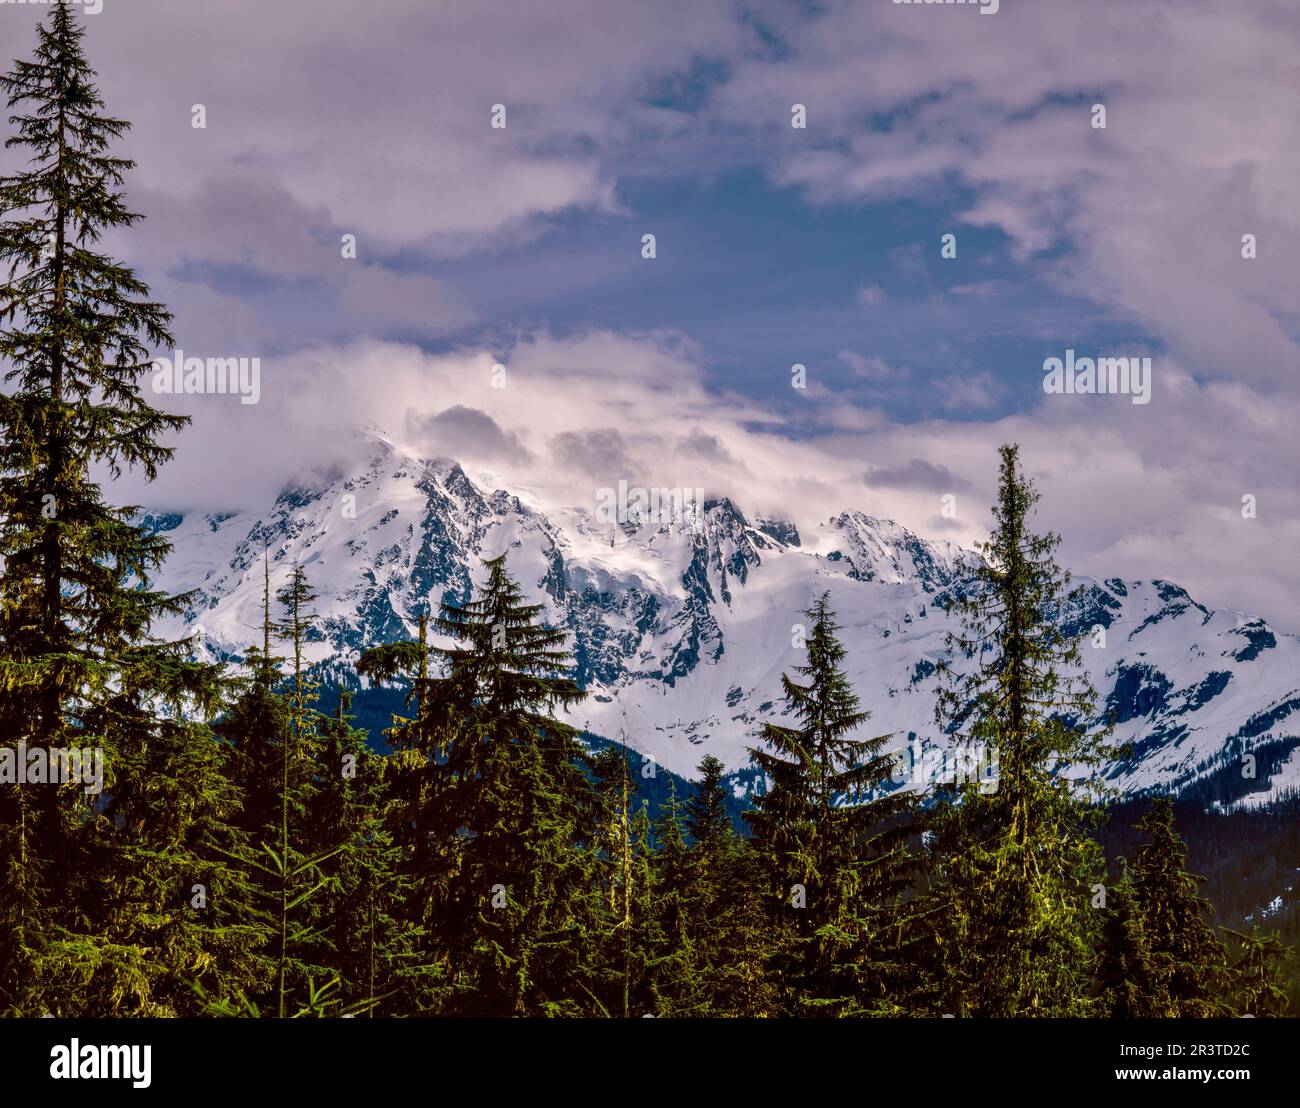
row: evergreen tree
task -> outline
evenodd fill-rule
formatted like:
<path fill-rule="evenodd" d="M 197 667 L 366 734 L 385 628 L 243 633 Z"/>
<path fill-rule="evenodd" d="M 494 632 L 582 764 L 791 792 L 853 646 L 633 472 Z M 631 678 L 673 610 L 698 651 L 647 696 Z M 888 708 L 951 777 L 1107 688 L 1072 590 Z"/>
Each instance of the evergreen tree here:
<path fill-rule="evenodd" d="M 689 973 L 695 1015 L 720 1015 L 731 1010 L 734 963 L 744 953 L 737 947 L 737 920 L 755 891 L 744 888 L 739 871 L 742 846 L 727 812 L 723 781 L 726 766 L 714 756 L 706 755 L 697 766 L 696 790 L 686 804 L 686 829 L 690 838 L 683 870 L 681 895 L 685 904 L 691 950 L 695 959 Z"/>
<path fill-rule="evenodd" d="M 406 705 L 415 707 L 411 717 L 393 715 L 392 726 L 383 732 L 396 753 L 387 760 L 385 774 L 391 802 L 391 824 L 395 841 L 404 852 L 403 871 L 409 879 L 407 915 L 423 936 L 424 965 L 423 974 L 429 987 L 446 978 L 446 951 L 437 949 L 438 922 L 432 917 L 437 906 L 445 902 L 448 880 L 454 864 L 456 830 L 448 830 L 451 778 L 441 767 L 447 755 L 445 744 L 453 727 L 436 727 L 430 717 L 429 700 L 431 685 L 429 666 L 433 653 L 428 644 L 427 615 L 419 614 L 417 639 L 381 644 L 363 651 L 357 663 L 357 674 L 378 686 L 403 681 L 408 687 Z M 436 1002 L 430 994 L 414 1001 L 420 1011 Z"/>
<path fill-rule="evenodd" d="M 1255 926 L 1247 933 L 1224 928 L 1237 944 L 1236 956 L 1232 963 L 1232 1004 L 1242 1015 L 1265 1016 L 1282 1016 L 1288 1013 L 1289 1001 L 1287 990 L 1286 964 L 1293 959 L 1294 949 L 1285 946 L 1280 933 Z"/>
<path fill-rule="evenodd" d="M 691 839 L 686 855 L 685 880 L 692 948 L 695 953 L 696 1015 L 757 1017 L 773 1013 L 776 997 L 766 973 L 770 945 L 770 925 L 763 867 L 758 853 L 749 849 L 737 833 L 728 814 L 724 780 L 726 766 L 714 756 L 706 754 L 697 767 L 696 791 L 687 804 L 687 826 Z"/>
<path fill-rule="evenodd" d="M 184 612 L 187 598 L 166 596 L 149 584 L 170 545 L 137 522 L 138 508 L 106 504 L 93 474 L 137 468 L 151 481 L 172 451 L 159 440 L 188 421 L 152 408 L 137 383 L 149 366 L 149 348 L 170 347 L 169 314 L 130 269 L 96 249 L 103 232 L 129 228 L 140 218 L 126 207 L 119 187 L 132 164 L 109 150 L 130 125 L 105 113 L 70 5 L 58 4 L 38 31 L 36 53 L 0 79 L 16 130 L 5 144 L 27 154 L 27 168 L 0 179 L 0 265 L 8 274 L 0 298 L 0 360 L 7 364 L 0 411 L 0 742 L 46 748 L 102 750 L 115 815 L 138 824 L 124 834 L 108 834 L 101 799 L 69 786 L 6 788 L 0 796 L 0 839 L 8 862 L 0 872 L 0 1009 L 37 1015 L 43 1007 L 62 1015 L 173 1010 L 174 989 L 161 982 L 186 958 L 210 963 L 222 944 L 215 930 L 187 916 L 190 881 L 202 868 L 196 853 L 212 832 L 197 813 L 229 804 L 202 720 L 220 696 L 220 671 L 150 634 L 157 619 Z M 182 767 L 198 775 L 173 788 L 159 789 L 157 776 Z M 95 901 L 106 887 L 117 894 L 110 908 Z M 154 941 L 169 952 L 160 960 L 147 953 Z M 147 795 L 150 818 L 138 823 Z"/>
<path fill-rule="evenodd" d="M 1131 875 L 1124 859 L 1120 859 L 1121 879 L 1109 890 L 1102 933 L 1098 969 L 1102 1015 L 1115 1018 L 1159 1018 L 1170 1014 L 1170 1000 L 1161 980 L 1145 929 Z"/>
<path fill-rule="evenodd" d="M 652 828 L 645 800 L 640 800 L 629 768 L 627 747 L 608 747 L 592 760 L 596 804 L 591 838 L 597 849 L 597 879 L 600 893 L 599 950 L 593 966 L 597 982 L 595 997 L 600 1013 L 621 1018 L 660 1013 L 662 989 L 669 953 L 665 948 L 663 913 L 659 904 Z"/>
<path fill-rule="evenodd" d="M 393 726 L 384 733 L 394 747 L 400 749 L 425 749 L 428 745 L 427 718 L 422 705 L 428 689 L 431 652 L 427 642 L 427 615 L 421 614 L 418 621 L 418 638 L 377 645 L 362 651 L 357 663 L 357 673 L 378 686 L 401 680 L 408 682 L 407 704 L 415 706 L 414 717 L 393 716 Z"/>
<path fill-rule="evenodd" d="M 115 788 L 104 800 L 100 824 L 91 846 L 91 864 L 82 900 L 92 931 L 115 943 L 123 959 L 129 956 L 138 974 L 129 1011 L 145 1016 L 196 1015 L 195 983 L 220 996 L 239 993 L 257 984 L 261 967 L 258 951 L 268 934 L 254 907 L 255 887 L 237 859 L 249 846 L 237 823 L 243 795 L 231 779 L 229 748 L 215 742 L 207 726 L 178 718 L 156 717 L 147 706 L 140 706 L 137 733 L 143 741 L 123 752 Z M 123 981 L 87 976 L 86 1004 L 90 1011 L 121 1011 L 127 1004 L 119 994 Z"/>
<path fill-rule="evenodd" d="M 723 779 L 725 775 L 725 765 L 713 755 L 706 755 L 697 766 L 698 779 L 696 792 L 687 803 L 687 826 L 695 853 L 700 862 L 698 868 L 707 872 L 711 864 L 717 869 L 734 844 L 734 830 L 727 810 Z"/>
<path fill-rule="evenodd" d="M 474 598 L 461 605 L 446 602 L 437 627 L 460 645 L 439 651 L 446 675 L 431 682 L 427 711 L 446 759 L 434 764 L 443 783 L 440 826 L 429 829 L 451 853 L 450 870 L 431 916 L 438 921 L 451 975 L 442 997 L 448 1013 L 495 1015 L 578 1014 L 583 975 L 582 944 L 593 923 L 592 848 L 582 837 L 593 803 L 575 730 L 552 716 L 554 709 L 575 704 L 585 695 L 564 672 L 570 656 L 561 648 L 566 633 L 537 623 L 541 605 L 524 604 L 520 587 L 508 576 L 504 555 L 486 562 L 487 579 Z"/>
<path fill-rule="evenodd" d="M 318 713 L 313 707 L 319 685 L 306 673 L 304 665 L 304 648 L 312 627 L 313 605 L 317 597 L 302 567 L 296 566 L 291 570 L 289 579 L 275 597 L 284 609 L 284 615 L 277 627 L 279 637 L 290 645 L 291 683 L 288 698 L 293 739 L 296 749 L 294 753 L 299 760 L 305 760 L 311 751 L 311 742 L 314 737 Z"/>
<path fill-rule="evenodd" d="M 1056 621 L 1069 600 L 1069 577 L 1054 563 L 1057 535 L 1031 533 L 1028 520 L 1040 495 L 1020 471 L 1018 446 L 1003 446 L 995 525 L 971 587 L 954 599 L 953 610 L 962 620 L 963 632 L 949 637 L 949 646 L 964 663 L 941 694 L 936 714 L 960 755 L 963 780 L 953 790 L 959 803 L 943 807 L 936 833 L 932 921 L 936 959 L 932 969 L 942 1011 L 958 1015 L 1009 1016 L 1087 1014 L 1097 919 L 1089 901 L 1091 886 L 1101 878 L 1100 850 L 1085 834 L 1091 814 L 1089 785 L 1072 783 L 1070 770 L 1090 771 L 1102 761 L 1104 734 L 1087 731 L 1096 697 L 1081 667 L 1077 643 L 1064 637 Z M 996 760 L 996 778 L 975 769 Z"/>
<path fill-rule="evenodd" d="M 625 898 L 629 906 L 624 916 L 628 921 L 624 955 L 624 1012 L 627 1017 L 657 1015 L 661 1007 L 660 995 L 667 967 L 660 910 L 656 899 L 653 830 L 646 799 L 642 799 L 629 822 L 629 857 Z"/>
<path fill-rule="evenodd" d="M 726 871 L 726 879 L 719 894 L 727 906 L 723 919 L 717 955 L 707 951 L 709 970 L 704 982 L 709 1014 L 725 1017 L 761 1018 L 782 1014 L 781 981 L 773 979 L 769 970 L 779 950 L 779 934 L 773 932 L 772 903 L 768 890 L 770 861 L 737 837 L 737 848 Z"/>
<path fill-rule="evenodd" d="M 629 774 L 626 747 L 609 747 L 592 759 L 595 790 L 594 826 L 591 836 L 599 857 L 597 872 L 602 904 L 601 922 L 602 954 L 599 973 L 607 982 L 601 1007 L 610 1014 L 626 1018 L 630 1013 L 632 1001 L 633 851 L 631 824 L 633 789 Z"/>
<path fill-rule="evenodd" d="M 659 1015 L 696 1017 L 709 1014 L 702 977 L 707 967 L 707 953 L 698 949 L 694 938 L 698 922 L 698 900 L 689 867 L 689 856 L 685 833 L 684 805 L 678 797 L 675 782 L 670 781 L 667 799 L 661 804 L 652 825 L 653 863 L 652 883 L 654 906 L 661 946 L 660 977 L 656 994 Z"/>
<path fill-rule="evenodd" d="M 751 751 L 770 783 L 746 817 L 754 828 L 753 844 L 763 861 L 778 930 L 774 967 L 784 1009 L 797 1014 L 850 1014 L 888 1004 L 887 997 L 871 994 L 888 958 L 879 946 L 888 929 L 887 922 L 909 880 L 904 821 L 913 804 L 910 795 L 880 791 L 893 769 L 893 760 L 882 752 L 888 736 L 864 739 L 851 736 L 869 718 L 841 667 L 846 656 L 825 594 L 806 613 L 812 624 L 806 639 L 807 660 L 794 671 L 809 681 L 803 686 L 784 674 L 782 680 L 786 701 L 801 726 L 794 728 L 768 723 L 762 732 L 768 748 Z"/>
<path fill-rule="evenodd" d="M 323 777 L 318 711 L 314 707 L 316 683 L 305 669 L 304 647 L 312 631 L 314 593 L 303 571 L 296 566 L 276 596 L 284 611 L 278 620 L 272 616 L 269 557 L 264 560 L 263 647 L 250 650 L 243 691 L 219 726 L 220 735 L 230 747 L 232 773 L 245 795 L 238 822 L 244 841 L 241 849 L 230 851 L 231 862 L 241 868 L 256 895 L 250 918 L 267 931 L 267 940 L 259 952 L 262 971 L 254 988 L 229 997 L 202 989 L 211 1011 L 221 1012 L 227 1002 L 242 1010 L 269 1009 L 282 1018 L 303 1006 L 312 1011 L 307 998 L 340 987 L 326 937 L 325 894 L 338 888 L 337 872 L 323 868 L 341 852 L 344 835 L 337 828 L 322 835 L 316 814 Z M 291 672 L 282 676 L 280 659 L 271 652 L 273 637 L 289 643 Z M 336 998 L 318 1005 L 322 1010 L 341 1002 Z"/>
<path fill-rule="evenodd" d="M 1186 872 L 1187 851 L 1174 826 L 1174 804 L 1167 798 L 1157 798 L 1148 814 L 1136 826 L 1147 837 L 1134 854 L 1133 881 L 1143 923 L 1159 978 L 1170 999 L 1170 1016 L 1207 1017 L 1232 1014 L 1222 995 L 1229 990 L 1227 951 L 1211 925 L 1212 905 L 1198 894 L 1201 879 Z"/>
<path fill-rule="evenodd" d="M 280 1019 L 288 1015 L 289 995 L 294 986 L 305 987 L 319 979 L 330 979 L 329 969 L 302 956 L 317 948 L 324 925 L 320 909 L 325 898 L 317 893 L 336 887 L 336 880 L 321 867 L 342 852 L 334 835 L 330 844 L 313 844 L 310 837 L 310 811 L 318 791 L 318 713 L 313 706 L 318 685 L 304 669 L 304 647 L 311 629 L 315 594 L 302 567 L 294 566 L 286 583 L 275 595 L 285 614 L 276 626 L 279 637 L 290 645 L 291 670 L 286 703 L 289 728 L 280 745 L 280 821 L 263 845 L 262 872 L 270 878 L 269 891 L 276 903 L 272 910 L 278 925 L 276 1010 Z"/>
<path fill-rule="evenodd" d="M 321 898 L 322 950 L 313 960 L 336 970 L 341 982 L 340 1002 L 371 1015 L 391 1013 L 406 1003 L 417 951 L 418 929 L 404 918 L 410 882 L 402 871 L 402 853 L 386 823 L 391 801 L 387 794 L 387 759 L 369 750 L 364 732 L 352 727 L 348 713 L 350 694 L 340 689 L 336 714 L 320 725 L 319 759 L 320 779 L 310 805 L 308 838 L 312 852 L 323 853 L 338 845 L 341 852 L 320 864 L 322 872 L 333 884 Z"/>
<path fill-rule="evenodd" d="M 277 690 L 282 679 L 281 660 L 272 651 L 274 628 L 269 572 L 269 555 L 264 555 L 262 646 L 250 648 L 246 662 L 247 675 L 239 680 L 238 694 L 216 729 L 231 751 L 231 771 L 244 797 L 239 823 L 256 842 L 266 839 L 281 822 L 284 753 L 290 745 L 292 727 L 288 702 Z"/>

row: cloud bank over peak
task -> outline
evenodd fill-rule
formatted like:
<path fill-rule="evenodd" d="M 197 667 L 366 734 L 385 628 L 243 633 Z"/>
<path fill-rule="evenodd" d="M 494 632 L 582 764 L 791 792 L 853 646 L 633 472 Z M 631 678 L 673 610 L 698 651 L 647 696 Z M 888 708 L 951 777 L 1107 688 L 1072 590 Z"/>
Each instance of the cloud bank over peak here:
<path fill-rule="evenodd" d="M 702 488 L 707 496 L 728 496 L 752 516 L 787 518 L 806 530 L 846 509 L 894 519 L 921 533 L 969 545 L 985 535 L 996 478 L 996 446 L 1020 441 L 1026 465 L 1043 490 L 1038 524 L 1063 534 L 1065 562 L 1082 573 L 1176 579 L 1210 604 L 1266 612 L 1284 628 L 1300 625 L 1300 606 L 1291 565 L 1300 534 L 1288 473 L 1300 470 L 1300 453 L 1290 420 L 1266 396 L 1242 384 L 1199 384 L 1181 369 L 1166 372 L 1159 428 L 1123 397 L 1044 397 L 1034 411 L 987 422 L 878 423 L 869 429 L 839 430 L 832 416 L 836 397 L 800 396 L 812 434 L 791 438 L 786 420 L 743 397 L 707 390 L 688 344 L 673 335 L 633 336 L 600 331 L 561 339 L 544 332 L 522 336 L 506 350 L 429 353 L 410 345 L 367 340 L 274 358 L 262 367 L 262 403 L 249 407 L 223 396 L 157 397 L 195 419 L 154 487 L 127 483 L 132 498 L 158 509 L 215 511 L 266 507 L 291 476 L 329 473 L 358 462 L 368 447 L 357 431 L 368 425 L 382 428 L 398 447 L 424 457 L 451 456 L 487 486 L 538 490 L 545 502 L 590 511 L 621 479 L 643 487 Z M 1080 418 L 1107 400 L 1107 421 Z M 1245 495 L 1255 498 L 1256 517 L 1242 516 Z M 957 505 L 954 518 L 945 513 L 945 496 Z"/>

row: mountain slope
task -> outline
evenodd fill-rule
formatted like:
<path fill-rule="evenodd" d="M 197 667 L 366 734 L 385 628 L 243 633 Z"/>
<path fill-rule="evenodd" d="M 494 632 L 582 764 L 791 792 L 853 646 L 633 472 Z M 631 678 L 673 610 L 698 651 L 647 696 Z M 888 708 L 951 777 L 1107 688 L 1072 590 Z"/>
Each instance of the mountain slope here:
<path fill-rule="evenodd" d="M 894 733 L 898 749 L 938 750 L 946 744 L 933 722 L 937 662 L 945 656 L 948 594 L 971 572 L 975 555 L 858 512 L 845 512 L 805 535 L 784 521 L 750 520 L 729 500 L 706 501 L 696 520 L 602 524 L 591 511 L 543 503 L 538 497 L 480 488 L 453 461 L 416 458 L 378 440 L 365 464 L 348 473 L 286 489 L 267 512 L 203 516 L 149 515 L 146 521 L 176 544 L 161 584 L 176 591 L 196 590 L 184 623 L 162 630 L 178 636 L 199 629 L 204 652 L 236 660 L 260 634 L 263 550 L 270 555 L 273 590 L 296 564 L 304 565 L 321 596 L 318 640 L 310 644 L 312 661 L 338 669 L 369 645 L 415 634 L 416 621 L 446 596 L 465 598 L 481 558 L 508 551 L 510 570 L 547 609 L 548 620 L 569 630 L 578 678 L 591 694 L 569 720 L 595 734 L 625 741 L 670 770 L 688 776 L 706 751 L 742 770 L 763 721 L 782 714 L 779 677 L 802 658 L 798 628 L 813 597 L 828 589 L 849 651 L 849 669 L 877 733 Z M 1265 804 L 1296 784 L 1300 741 L 1300 638 L 1274 633 L 1261 618 L 1207 609 L 1170 581 L 1079 580 L 1083 595 L 1059 616 L 1070 633 L 1084 634 L 1083 659 L 1131 755 L 1106 769 L 1121 792 L 1180 791 L 1212 777 L 1231 782 L 1229 796 L 1240 804 Z"/>

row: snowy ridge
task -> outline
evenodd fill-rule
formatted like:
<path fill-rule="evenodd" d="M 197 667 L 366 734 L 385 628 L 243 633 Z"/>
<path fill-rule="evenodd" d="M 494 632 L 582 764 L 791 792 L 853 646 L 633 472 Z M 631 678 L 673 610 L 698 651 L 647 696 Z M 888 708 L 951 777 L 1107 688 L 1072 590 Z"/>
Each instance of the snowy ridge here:
<path fill-rule="evenodd" d="M 377 439 L 366 462 L 351 471 L 286 488 L 266 513 L 145 517 L 176 545 L 160 584 L 195 595 L 183 623 L 159 629 L 178 638 L 199 628 L 205 653 L 237 660 L 260 633 L 263 549 L 269 551 L 273 590 L 301 563 L 319 594 L 319 639 L 310 645 L 313 662 L 350 663 L 365 646 L 414 635 L 418 618 L 446 596 L 465 598 L 482 559 L 507 551 L 509 570 L 546 609 L 548 620 L 569 630 L 578 679 L 591 694 L 569 721 L 608 738 L 622 738 L 672 771 L 689 776 L 705 752 L 740 770 L 764 720 L 781 717 L 780 675 L 802 659 L 793 631 L 816 594 L 829 590 L 849 653 L 848 668 L 877 734 L 891 733 L 900 748 L 916 735 L 927 747 L 945 744 L 933 720 L 937 663 L 945 654 L 947 592 L 969 574 L 976 556 L 948 543 L 923 540 L 899 524 L 849 510 L 804 535 L 783 520 L 749 520 L 731 500 L 707 500 L 699 524 L 601 524 L 592 512 L 477 486 L 453 460 L 418 458 Z M 1209 611 L 1170 581 L 1079 580 L 1084 597 L 1061 616 L 1071 634 L 1106 629 L 1104 648 L 1083 640 L 1084 662 L 1131 757 L 1108 766 L 1107 775 L 1121 792 L 1180 791 L 1216 773 L 1234 772 L 1251 753 L 1259 765 L 1241 803 L 1266 804 L 1300 784 L 1300 638 L 1274 633 L 1263 620 L 1230 610 Z"/>

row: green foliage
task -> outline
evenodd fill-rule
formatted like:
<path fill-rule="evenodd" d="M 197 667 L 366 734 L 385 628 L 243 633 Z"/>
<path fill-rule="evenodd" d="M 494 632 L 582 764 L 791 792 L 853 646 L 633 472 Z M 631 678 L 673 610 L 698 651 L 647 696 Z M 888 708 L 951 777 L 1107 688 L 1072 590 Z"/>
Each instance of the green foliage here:
<path fill-rule="evenodd" d="M 320 783 L 309 813 L 309 837 L 318 847 L 337 842 L 339 853 L 322 865 L 331 882 L 330 893 L 322 905 L 322 949 L 315 960 L 339 971 L 342 996 L 348 1003 L 365 1005 L 367 1015 L 384 1014 L 400 1006 L 409 990 L 420 930 L 403 916 L 412 883 L 403 870 L 403 854 L 387 824 L 394 804 L 387 784 L 390 761 L 368 749 L 364 732 L 352 728 L 347 717 L 348 695 L 341 692 L 337 712 L 320 727 Z"/>
<path fill-rule="evenodd" d="M 487 580 L 464 605 L 446 604 L 436 627 L 458 644 L 437 650 L 446 674 L 431 682 L 425 710 L 443 758 L 430 764 L 437 803 L 430 825 L 419 829 L 437 844 L 426 894 L 432 898 L 429 917 L 439 920 L 438 951 L 449 972 L 437 1002 L 446 1012 L 503 1015 L 577 1015 L 583 1008 L 574 997 L 575 985 L 586 985 L 580 938 L 592 927 L 594 850 L 583 833 L 594 802 L 574 729 L 551 716 L 555 708 L 573 705 L 585 695 L 562 671 L 568 661 L 563 632 L 539 624 L 540 605 L 524 604 L 518 584 L 507 575 L 503 556 L 486 562 Z"/>
<path fill-rule="evenodd" d="M 694 959 L 692 992 L 682 1014 L 745 1017 L 769 1016 L 777 1011 L 776 986 L 767 972 L 771 940 L 769 904 L 762 856 L 739 837 L 726 813 L 723 763 L 707 754 L 698 765 L 697 790 L 687 804 L 687 829 L 691 842 L 686 851 L 680 897 L 685 904 Z"/>
<path fill-rule="evenodd" d="M 910 794 L 884 791 L 895 762 L 882 751 L 890 736 L 862 739 L 850 736 L 869 718 L 841 667 L 846 655 L 825 595 L 808 611 L 807 660 L 794 671 L 809 681 L 803 686 L 784 674 L 782 680 L 787 704 L 800 726 L 796 728 L 767 723 L 762 731 L 768 747 L 750 752 L 770 783 L 747 816 L 767 883 L 774 936 L 773 975 L 782 1008 L 790 1014 L 851 1015 L 887 999 L 875 987 L 889 979 L 888 920 L 910 880 L 903 820 L 913 807 Z M 717 820 L 716 805 L 698 811 L 696 824 L 711 837 Z"/>
<path fill-rule="evenodd" d="M 1155 1018 L 1170 1015 L 1171 1002 L 1153 952 L 1142 910 L 1128 867 L 1121 858 L 1122 875 L 1118 883 L 1108 892 L 1098 964 L 1098 979 L 1100 990 L 1101 1014 L 1117 1018 Z"/>
<path fill-rule="evenodd" d="M 1087 898 L 1101 876 L 1100 850 L 1088 835 L 1091 771 L 1104 757 L 1103 735 L 1088 732 L 1076 721 L 1092 719 L 1095 695 L 1080 665 L 1077 643 L 1065 639 L 1054 617 L 1068 601 L 1069 578 L 1054 562 L 1058 536 L 1033 534 L 1027 523 L 1039 494 L 1021 472 L 1017 446 L 1003 446 L 994 528 L 972 587 L 954 600 L 954 612 L 962 618 L 963 632 L 950 637 L 950 648 L 969 665 L 960 672 L 944 666 L 951 679 L 937 706 L 937 717 L 970 765 L 997 763 L 996 787 L 990 788 L 981 775 L 968 776 L 954 791 L 957 802 L 942 809 L 933 852 L 932 923 L 937 957 L 932 975 L 938 1006 L 954 1015 L 1057 1016 L 1089 1014 L 1097 920 Z"/>
<path fill-rule="evenodd" d="M 235 985 L 252 972 L 242 945 L 258 925 L 242 921 L 239 906 L 247 892 L 219 858 L 237 835 L 225 822 L 239 801 L 205 721 L 218 709 L 224 689 L 220 670 L 190 657 L 185 643 L 160 642 L 150 631 L 157 619 L 185 611 L 187 600 L 153 590 L 150 577 L 168 554 L 169 544 L 136 523 L 137 508 L 107 504 L 93 474 L 138 469 L 151 481 L 172 452 L 160 440 L 188 422 L 151 407 L 138 384 L 151 348 L 170 345 L 169 315 L 131 270 L 97 249 L 103 233 L 127 231 L 139 221 L 118 191 L 132 163 L 110 152 L 130 125 L 106 114 L 82 45 L 83 30 L 66 5 L 54 5 L 32 56 L 0 80 L 15 131 L 5 144 L 23 155 L 25 168 L 0 180 L 0 267 L 7 277 L 0 293 L 0 360 L 6 368 L 0 419 L 0 743 L 103 752 L 104 793 L 90 793 L 75 785 L 6 788 L 0 802 L 0 882 L 0 1010 L 21 1014 L 186 1014 L 191 996 L 177 981 L 180 970 Z M 229 894 L 218 911 L 190 907 L 195 883 Z"/>
<path fill-rule="evenodd" d="M 594 922 L 598 938 L 592 994 L 602 1013 L 623 1018 L 658 1013 L 663 964 L 667 954 L 655 893 L 654 858 L 650 821 L 643 805 L 636 805 L 636 789 L 629 769 L 627 748 L 609 747 L 594 759 L 592 766 L 595 796 L 594 823 L 589 836 L 596 849 L 595 875 L 600 899 Z"/>
<path fill-rule="evenodd" d="M 1289 1005 L 1286 983 L 1286 965 L 1294 959 L 1294 950 L 1284 945 L 1281 935 L 1256 926 L 1248 933 L 1224 929 L 1236 946 L 1235 957 L 1231 963 L 1233 1004 L 1240 1014 L 1258 1016 L 1286 1016 Z"/>
<path fill-rule="evenodd" d="M 1212 905 L 1198 894 L 1200 879 L 1186 872 L 1187 849 L 1175 830 L 1173 804 L 1166 798 L 1158 798 L 1145 818 L 1137 826 L 1147 837 L 1135 854 L 1133 865 L 1133 886 L 1157 976 L 1170 1001 L 1168 1015 L 1183 1017 L 1208 1017 L 1234 1014 L 1223 996 L 1230 991 L 1227 950 L 1211 925 Z"/>

